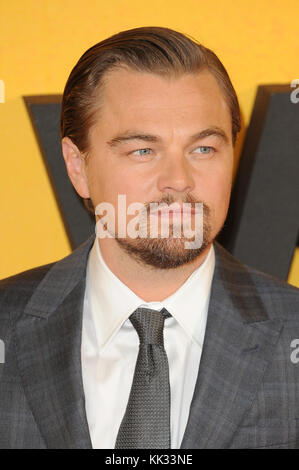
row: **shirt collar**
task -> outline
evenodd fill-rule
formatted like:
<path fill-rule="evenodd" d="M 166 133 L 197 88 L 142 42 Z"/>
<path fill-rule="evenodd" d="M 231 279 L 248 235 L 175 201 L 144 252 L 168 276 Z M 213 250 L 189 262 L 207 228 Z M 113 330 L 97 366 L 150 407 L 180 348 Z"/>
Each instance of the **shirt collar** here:
<path fill-rule="evenodd" d="M 146 302 L 139 297 L 112 272 L 103 259 L 97 236 L 89 255 L 87 273 L 87 297 L 94 326 L 99 350 L 105 347 L 137 307 L 147 307 L 159 310 L 165 307 L 176 321 L 180 324 L 190 338 L 202 346 L 203 340 L 202 331 L 206 321 L 211 286 L 215 264 L 215 253 L 213 243 L 203 263 L 195 270 L 175 293 L 160 302 Z"/>

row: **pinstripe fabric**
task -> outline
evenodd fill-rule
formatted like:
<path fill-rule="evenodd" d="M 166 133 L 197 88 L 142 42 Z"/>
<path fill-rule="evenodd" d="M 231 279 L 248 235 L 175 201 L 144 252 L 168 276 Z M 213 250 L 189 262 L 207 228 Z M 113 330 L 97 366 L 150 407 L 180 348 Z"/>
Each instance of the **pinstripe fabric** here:
<path fill-rule="evenodd" d="M 299 289 L 242 264 L 215 242 L 216 261 L 204 345 L 188 421 L 181 448 L 299 448 L 299 361 L 291 361 L 292 341 L 299 338 Z M 93 235 L 74 252 L 59 262 L 37 268 L 0 281 L 0 338 L 5 342 L 5 363 L 0 365 L 0 448 L 92 448 L 86 419 L 80 355 L 83 304 L 87 258 L 94 239 Z"/>

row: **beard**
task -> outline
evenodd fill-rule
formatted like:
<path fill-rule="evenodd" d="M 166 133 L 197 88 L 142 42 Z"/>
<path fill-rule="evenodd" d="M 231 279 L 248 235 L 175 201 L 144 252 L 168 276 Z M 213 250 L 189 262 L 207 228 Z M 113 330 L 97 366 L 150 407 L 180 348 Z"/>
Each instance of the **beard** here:
<path fill-rule="evenodd" d="M 203 223 L 201 228 L 202 232 L 202 242 L 200 246 L 195 248 L 186 248 L 184 243 L 192 241 L 192 238 L 186 238 L 183 234 L 179 238 L 173 236 L 174 232 L 174 223 L 169 221 L 169 236 L 166 238 L 151 238 L 148 231 L 147 237 L 143 238 L 139 237 L 135 238 L 120 238 L 115 236 L 116 241 L 123 250 L 141 264 L 145 264 L 152 267 L 160 269 L 173 269 L 190 263 L 202 254 L 204 251 L 213 240 L 211 234 L 210 207 L 202 202 L 203 214 Z M 158 203 L 163 203 L 170 204 L 176 202 L 172 196 L 167 195 Z M 188 194 L 185 200 L 181 202 L 190 203 L 191 208 L 194 208 L 195 200 Z M 150 206 L 151 202 L 145 205 L 146 213 L 146 220 L 148 221 Z M 195 233 L 193 238 L 197 237 Z"/>

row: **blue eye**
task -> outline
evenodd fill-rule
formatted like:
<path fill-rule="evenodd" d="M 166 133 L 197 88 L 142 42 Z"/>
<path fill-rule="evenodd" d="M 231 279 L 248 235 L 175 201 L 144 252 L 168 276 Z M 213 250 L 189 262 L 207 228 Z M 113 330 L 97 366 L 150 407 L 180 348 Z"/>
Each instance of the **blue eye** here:
<path fill-rule="evenodd" d="M 142 149 L 139 149 L 133 152 L 133 154 L 136 154 L 136 152 L 140 152 L 139 155 L 140 156 L 148 155 L 151 150 L 152 149 L 146 148 Z"/>
<path fill-rule="evenodd" d="M 210 151 L 214 149 L 213 148 L 209 146 L 200 146 L 196 148 L 203 150 L 202 151 L 198 153 L 207 154 L 212 152 Z"/>

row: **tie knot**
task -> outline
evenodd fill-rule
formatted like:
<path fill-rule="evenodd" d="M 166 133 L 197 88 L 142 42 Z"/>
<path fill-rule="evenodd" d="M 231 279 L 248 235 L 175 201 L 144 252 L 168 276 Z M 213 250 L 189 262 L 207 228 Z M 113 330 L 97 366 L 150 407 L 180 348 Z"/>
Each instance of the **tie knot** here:
<path fill-rule="evenodd" d="M 172 315 L 164 308 L 160 311 L 148 308 L 137 308 L 129 318 L 137 332 L 139 337 L 140 343 L 164 345 L 163 337 L 164 319 Z"/>

